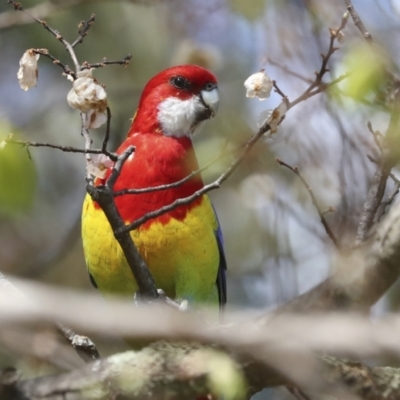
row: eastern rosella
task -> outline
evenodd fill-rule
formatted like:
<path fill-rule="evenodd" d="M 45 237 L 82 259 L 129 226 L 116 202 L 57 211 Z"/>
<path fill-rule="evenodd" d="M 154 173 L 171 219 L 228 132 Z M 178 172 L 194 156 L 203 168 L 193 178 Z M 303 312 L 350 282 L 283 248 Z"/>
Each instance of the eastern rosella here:
<path fill-rule="evenodd" d="M 130 145 L 135 147 L 135 153 L 128 158 L 115 185 L 116 191 L 126 188 L 146 188 L 178 182 L 199 168 L 191 140 L 204 121 L 213 117 L 218 107 L 219 101 L 216 77 L 206 69 L 191 64 L 167 69 L 152 78 L 147 84 L 142 94 L 139 105 L 126 139 L 116 152 L 121 155 Z M 222 243 L 222 235 L 214 209 L 208 196 L 204 195 L 191 203 L 177 208 L 145 223 L 130 233 L 138 250 L 148 265 L 157 287 L 163 289 L 172 299 L 185 299 L 197 303 L 213 303 L 222 306 L 226 303 L 226 285 L 225 276 L 226 264 Z M 119 245 L 104 214 L 98 205 L 87 195 L 83 205 L 82 224 L 83 244 L 86 262 L 92 283 L 104 294 L 133 295 L 138 289 L 136 282 Z M 180 198 L 187 197 L 203 187 L 202 178 L 197 175 L 179 186 L 160 191 L 119 196 L 115 198 L 116 205 L 123 220 L 127 224 Z M 97 184 L 104 183 L 100 179 Z"/>

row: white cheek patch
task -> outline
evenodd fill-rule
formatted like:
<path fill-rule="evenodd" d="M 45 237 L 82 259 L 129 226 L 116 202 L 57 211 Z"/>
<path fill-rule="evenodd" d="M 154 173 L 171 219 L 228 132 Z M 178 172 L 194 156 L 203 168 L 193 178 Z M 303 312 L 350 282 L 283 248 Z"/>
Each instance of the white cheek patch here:
<path fill-rule="evenodd" d="M 166 136 L 172 136 L 177 137 L 190 136 L 194 134 L 194 131 L 197 131 L 197 123 L 195 126 L 196 116 L 204 110 L 204 106 L 196 95 L 191 98 L 184 100 L 174 97 L 167 98 L 159 104 L 157 117 L 162 127 L 163 131 Z"/>

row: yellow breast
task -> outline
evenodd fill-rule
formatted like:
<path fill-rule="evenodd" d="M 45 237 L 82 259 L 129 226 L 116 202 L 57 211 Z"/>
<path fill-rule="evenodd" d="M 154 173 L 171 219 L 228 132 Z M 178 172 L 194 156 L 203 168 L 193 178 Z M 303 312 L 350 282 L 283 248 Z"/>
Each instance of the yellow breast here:
<path fill-rule="evenodd" d="M 182 221 L 171 218 L 165 226 L 156 220 L 146 229 L 140 227 L 130 233 L 139 252 L 146 262 L 155 280 L 157 287 L 163 289 L 169 297 L 191 299 L 197 302 L 215 302 L 217 297 L 216 280 L 219 263 L 219 251 L 215 236 L 217 225 L 215 214 L 208 196 L 203 196 L 201 203 L 190 210 Z M 105 294 L 133 295 L 138 289 L 136 282 L 120 247 L 102 210 L 95 206 L 88 194 L 83 204 L 82 223 L 82 235 L 86 264 L 100 291 Z"/>

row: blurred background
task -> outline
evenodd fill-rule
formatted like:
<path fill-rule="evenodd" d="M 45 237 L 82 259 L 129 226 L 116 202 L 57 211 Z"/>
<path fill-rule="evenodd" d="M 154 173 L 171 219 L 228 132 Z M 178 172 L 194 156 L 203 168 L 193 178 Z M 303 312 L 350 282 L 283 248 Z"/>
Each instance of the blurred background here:
<path fill-rule="evenodd" d="M 345 30 L 345 39 L 331 59 L 325 82 L 351 69 L 357 71 L 352 77 L 323 94 L 301 103 L 291 110 L 273 138 L 261 140 L 235 174 L 217 191 L 210 193 L 223 228 L 228 266 L 228 307 L 271 308 L 307 290 L 328 276 L 333 260 L 333 248 L 307 192 L 294 173 L 278 165 L 276 156 L 299 169 L 313 190 L 323 210 L 333 206 L 337 212 L 325 214 L 330 226 L 344 248 L 351 245 L 374 166 L 367 156 L 378 158 L 379 152 L 367 127 L 368 120 L 376 131 L 386 132 L 389 116 L 380 105 L 379 93 L 385 82 L 379 81 L 379 65 L 365 61 L 364 41 L 350 20 Z M 111 66 L 95 71 L 94 76 L 106 86 L 112 114 L 110 148 L 115 149 L 125 136 L 144 84 L 157 72 L 171 65 L 193 63 L 210 68 L 218 76 L 221 101 L 219 113 L 195 139 L 196 152 L 201 165 L 223 153 L 236 149 L 256 132 L 260 113 L 278 106 L 281 97 L 274 92 L 267 101 L 246 98 L 243 83 L 249 75 L 263 68 L 292 101 L 307 88 L 321 64 L 321 53 L 326 53 L 329 43 L 329 28 L 337 28 L 346 9 L 343 0 L 324 2 L 316 0 L 202 0 L 83 1 L 75 0 L 45 1 L 23 0 L 23 6 L 58 30 L 69 41 L 76 39 L 78 22 L 96 14 L 96 22 L 76 50 L 79 61 L 122 60 L 128 53 L 133 56 L 129 67 Z M 22 148 L 8 144 L 0 153 L 0 272 L 63 286 L 93 291 L 86 272 L 80 237 L 80 212 L 85 190 L 85 165 L 83 156 L 44 148 Z M 20 89 L 16 75 L 22 54 L 29 48 L 46 48 L 64 63 L 73 66 L 63 46 L 38 24 L 22 13 L 13 11 L 5 0 L 0 5 L 0 140 L 12 133 L 17 139 L 83 147 L 79 113 L 68 106 L 65 98 L 72 84 L 62 74 L 62 70 L 42 56 L 39 61 L 39 78 L 37 87 L 26 92 Z M 400 6 L 396 0 L 353 0 L 354 5 L 375 40 L 382 48 L 381 62 L 395 70 L 399 60 Z M 202 174 L 206 182 L 212 182 L 232 161 L 231 155 L 223 158 Z M 392 294 L 376 308 L 398 309 L 398 299 Z M 106 128 L 91 131 L 96 144 L 101 142 Z"/>

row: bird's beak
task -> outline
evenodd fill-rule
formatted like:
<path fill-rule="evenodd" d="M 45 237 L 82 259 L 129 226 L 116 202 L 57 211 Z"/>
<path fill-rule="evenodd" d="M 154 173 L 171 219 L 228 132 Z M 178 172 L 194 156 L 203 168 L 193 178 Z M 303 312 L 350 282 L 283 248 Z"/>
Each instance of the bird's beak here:
<path fill-rule="evenodd" d="M 200 95 L 201 101 L 205 107 L 209 110 L 209 114 L 210 114 L 208 118 L 210 118 L 214 117 L 218 109 L 219 105 L 219 95 L 218 88 L 216 87 L 210 90 L 201 90 Z"/>

